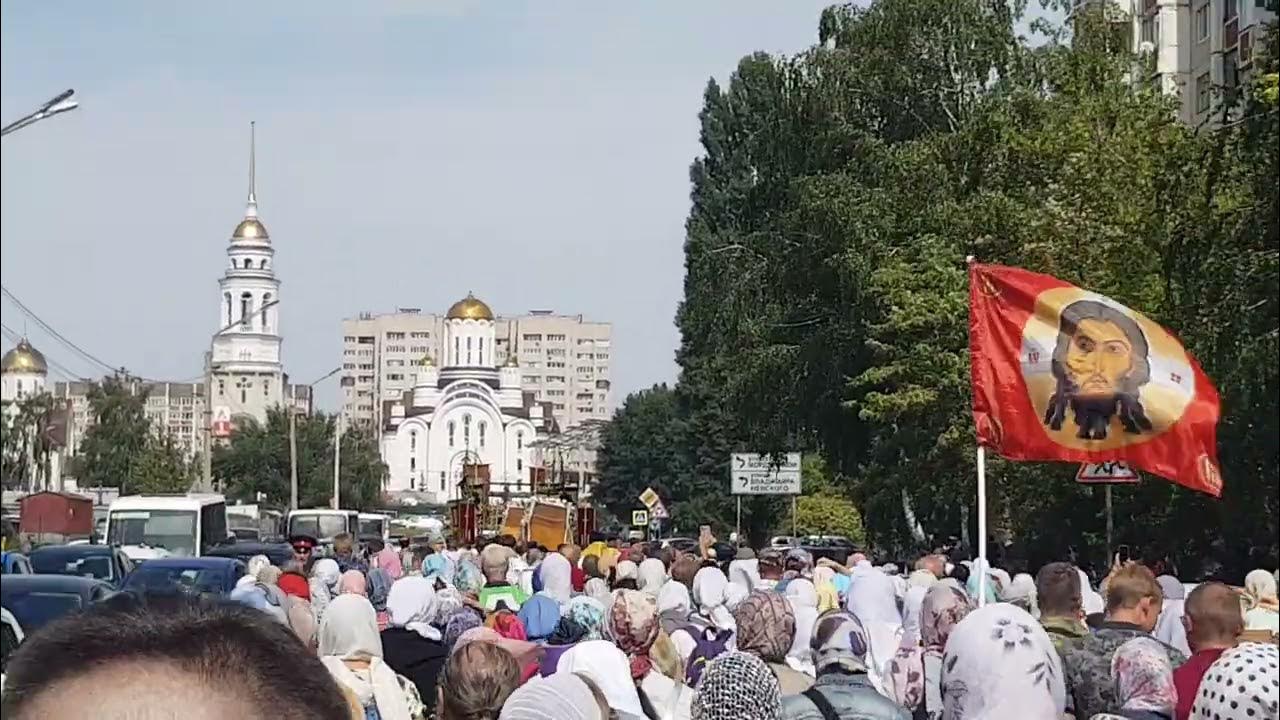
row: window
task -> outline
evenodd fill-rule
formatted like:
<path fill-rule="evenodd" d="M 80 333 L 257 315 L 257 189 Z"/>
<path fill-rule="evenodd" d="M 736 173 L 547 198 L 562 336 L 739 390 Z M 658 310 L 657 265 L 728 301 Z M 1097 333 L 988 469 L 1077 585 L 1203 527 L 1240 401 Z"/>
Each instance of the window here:
<path fill-rule="evenodd" d="M 404 360 L 398 359 L 390 359 L 385 363 L 389 367 L 404 367 Z"/>
<path fill-rule="evenodd" d="M 562 403 L 556 403 L 552 406 L 554 410 L 564 410 L 566 406 Z"/>
<path fill-rule="evenodd" d="M 354 336 L 344 336 L 344 343 L 354 343 L 356 339 Z"/>
<path fill-rule="evenodd" d="M 218 383 L 218 391 L 219 397 L 225 396 L 225 384 L 223 380 L 219 378 Z"/>
<path fill-rule="evenodd" d="M 522 340 L 526 342 L 539 342 L 543 339 L 541 334 L 535 334 L 527 333 L 522 335 Z"/>
<path fill-rule="evenodd" d="M 358 344 L 374 344 L 374 336 L 358 336 Z"/>
<path fill-rule="evenodd" d="M 409 478 L 409 482 L 410 490 L 415 490 L 415 477 L 411 474 Z M 411 472 L 413 467 L 412 458 L 411 459 Z"/>
<path fill-rule="evenodd" d="M 410 452 L 416 452 L 417 440 L 417 435 L 416 431 L 410 433 Z"/>
<path fill-rule="evenodd" d="M 523 431 L 518 431 L 516 435 L 516 447 L 517 451 L 522 451 L 524 446 L 524 435 Z"/>
<path fill-rule="evenodd" d="M 409 459 L 409 466 L 410 472 L 416 472 L 416 457 L 411 456 Z"/>
<path fill-rule="evenodd" d="M 266 269 L 267 267 L 267 262 L 268 262 L 265 258 L 260 260 L 260 269 Z"/>
<path fill-rule="evenodd" d="M 1210 75 L 1206 72 L 1197 77 L 1195 82 L 1196 98 L 1196 111 L 1200 113 L 1209 111 L 1211 98 Z"/>
<path fill-rule="evenodd" d="M 270 394 L 270 380 L 264 379 L 262 385 L 263 383 L 264 398 Z"/>
<path fill-rule="evenodd" d="M 396 381 L 403 380 L 404 377 L 402 373 L 388 373 L 386 377 L 388 381 Z"/>
<path fill-rule="evenodd" d="M 479 364 L 483 365 L 485 361 L 484 358 L 484 338 L 480 338 L 478 341 L 478 356 Z"/>
<path fill-rule="evenodd" d="M 547 355 L 550 357 L 565 357 L 567 352 L 563 349 L 558 349 L 552 348 L 547 351 Z"/>
<path fill-rule="evenodd" d="M 487 424 L 483 421 L 478 424 L 479 440 L 479 444 L 481 448 L 484 448 L 486 444 L 486 436 Z"/>
<path fill-rule="evenodd" d="M 454 422 L 450 421 L 447 425 L 448 445 L 451 449 L 455 444 L 455 430 L 456 426 Z"/>
<path fill-rule="evenodd" d="M 1158 46 L 1158 27 L 1156 17 L 1152 16 L 1142 18 L 1140 32 L 1140 43 L 1150 43 L 1154 46 Z"/>
<path fill-rule="evenodd" d="M 547 361 L 547 368 L 563 368 L 566 366 L 564 361 Z"/>
<path fill-rule="evenodd" d="M 532 384 L 537 383 L 541 380 L 538 376 L 530 375 L 523 375 L 522 378 L 522 383 L 527 384 Z"/>
<path fill-rule="evenodd" d="M 424 339 L 431 337 L 429 332 L 410 332 L 410 338 L 415 339 Z"/>
<path fill-rule="evenodd" d="M 464 414 L 463 419 L 463 439 L 464 443 L 469 449 L 471 436 L 470 429 L 471 431 L 471 416 L 468 414 Z"/>
<path fill-rule="evenodd" d="M 395 332 L 389 331 L 384 334 L 387 340 L 402 340 L 406 337 L 404 332 Z"/>
<path fill-rule="evenodd" d="M 466 343 L 466 348 L 467 352 L 466 357 L 466 363 L 471 366 L 472 362 L 472 338 L 467 336 Z"/>
<path fill-rule="evenodd" d="M 1209 5 L 1206 3 L 1198 8 L 1195 12 L 1194 26 L 1195 28 L 1195 34 L 1197 42 L 1203 42 L 1209 40 Z"/>
<path fill-rule="evenodd" d="M 587 338 L 581 338 L 577 340 L 577 345 L 581 346 L 584 345 L 594 344 L 594 340 Z"/>
<path fill-rule="evenodd" d="M 454 337 L 453 363 L 456 364 L 459 362 L 460 354 L 460 338 Z"/>
<path fill-rule="evenodd" d="M 439 475 L 439 489 L 442 493 L 445 489 L 446 481 L 446 471 L 441 471 Z"/>
<path fill-rule="evenodd" d="M 241 294 L 240 305 L 241 325 L 243 329 L 251 329 L 252 325 L 252 294 L 245 292 Z"/>
<path fill-rule="evenodd" d="M 557 382 L 562 383 L 566 380 L 565 376 L 551 375 L 546 376 L 546 382 L 551 383 Z"/>
<path fill-rule="evenodd" d="M 264 293 L 262 301 L 263 308 L 261 312 L 261 322 L 263 332 L 270 330 L 269 315 L 267 307 L 272 301 L 272 297 L 271 293 Z"/>
<path fill-rule="evenodd" d="M 518 472 L 523 470 L 523 463 L 522 459 L 518 458 L 516 460 L 516 468 Z"/>
<path fill-rule="evenodd" d="M 225 326 L 230 326 L 232 323 L 232 298 L 230 293 L 224 293 L 224 310 L 225 320 L 223 324 Z"/>
<path fill-rule="evenodd" d="M 1228 22 L 1236 18 L 1238 14 L 1238 5 L 1237 0 L 1224 0 L 1224 23 Z"/>
<path fill-rule="evenodd" d="M 566 337 L 564 334 L 547 334 L 546 337 L 547 341 L 552 342 L 561 342 L 565 341 Z"/>

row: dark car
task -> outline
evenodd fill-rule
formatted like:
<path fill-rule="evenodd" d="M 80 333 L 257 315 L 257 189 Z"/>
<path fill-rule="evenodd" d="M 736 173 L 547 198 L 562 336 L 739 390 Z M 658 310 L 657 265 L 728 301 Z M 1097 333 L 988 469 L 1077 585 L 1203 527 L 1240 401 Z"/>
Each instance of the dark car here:
<path fill-rule="evenodd" d="M 245 563 L 235 558 L 209 557 L 193 558 L 161 558 L 147 561 L 139 565 L 126 580 L 123 590 L 136 595 L 183 593 L 200 595 L 225 596 L 231 592 L 239 578 L 246 574 L 247 568 Z"/>
<path fill-rule="evenodd" d="M 81 610 L 92 604 L 105 600 L 115 594 L 115 588 L 105 581 L 84 577 L 33 574 L 7 576 L 0 585 L 0 605 L 14 616 L 24 633 L 29 634 L 51 621 L 65 614 Z"/>
<path fill-rule="evenodd" d="M 205 557 L 235 558 L 247 563 L 249 559 L 256 555 L 265 555 L 273 565 L 282 566 L 293 557 L 293 547 L 287 543 L 274 543 L 246 542 L 242 541 L 218 546 L 206 551 Z"/>
<path fill-rule="evenodd" d="M 93 544 L 43 546 L 33 550 L 29 557 L 34 573 L 89 577 L 107 582 L 119 590 L 127 576 L 133 569 L 134 564 L 120 549 L 113 546 Z"/>

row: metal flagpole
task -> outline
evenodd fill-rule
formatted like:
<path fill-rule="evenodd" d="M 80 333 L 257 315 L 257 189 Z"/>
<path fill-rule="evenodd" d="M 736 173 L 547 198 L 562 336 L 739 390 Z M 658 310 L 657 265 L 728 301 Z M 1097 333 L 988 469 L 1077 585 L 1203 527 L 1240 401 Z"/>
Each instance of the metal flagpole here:
<path fill-rule="evenodd" d="M 978 544 L 979 574 L 977 586 L 977 602 L 979 607 L 985 606 L 985 593 L 988 580 L 987 565 L 987 520 L 986 497 L 985 458 L 985 448 L 979 444 L 977 450 L 977 478 Z"/>
<path fill-rule="evenodd" d="M 1106 555 L 1107 563 L 1110 564 L 1113 560 L 1113 522 L 1112 485 L 1109 483 L 1104 486 L 1104 492 L 1106 532 Z"/>

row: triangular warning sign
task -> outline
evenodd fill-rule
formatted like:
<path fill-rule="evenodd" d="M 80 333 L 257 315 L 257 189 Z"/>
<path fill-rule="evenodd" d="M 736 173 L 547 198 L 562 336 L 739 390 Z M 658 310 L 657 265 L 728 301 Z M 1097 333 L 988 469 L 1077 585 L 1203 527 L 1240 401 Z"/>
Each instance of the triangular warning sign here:
<path fill-rule="evenodd" d="M 1086 463 L 1081 465 L 1076 477 L 1077 481 L 1083 483 L 1110 484 L 1131 484 L 1140 482 L 1140 475 L 1123 461 L 1112 461 L 1099 463 Z"/>

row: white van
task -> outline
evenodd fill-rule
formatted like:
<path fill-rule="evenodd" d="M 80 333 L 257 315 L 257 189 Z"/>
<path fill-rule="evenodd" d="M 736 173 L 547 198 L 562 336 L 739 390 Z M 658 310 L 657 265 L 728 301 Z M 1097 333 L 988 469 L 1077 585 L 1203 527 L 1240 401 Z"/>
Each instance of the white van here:
<path fill-rule="evenodd" d="M 161 557 L 200 557 L 211 547 L 228 542 L 225 499 L 222 495 L 193 493 L 185 495 L 126 496 L 114 500 L 109 507 L 106 524 L 106 543 L 120 546 L 129 559 L 138 562 Z"/>
<path fill-rule="evenodd" d="M 335 536 L 346 532 L 354 540 L 358 537 L 360 528 L 359 513 L 354 510 L 317 508 L 293 510 L 288 513 L 286 536 L 303 535 L 314 537 L 323 545 L 331 545 Z"/>

